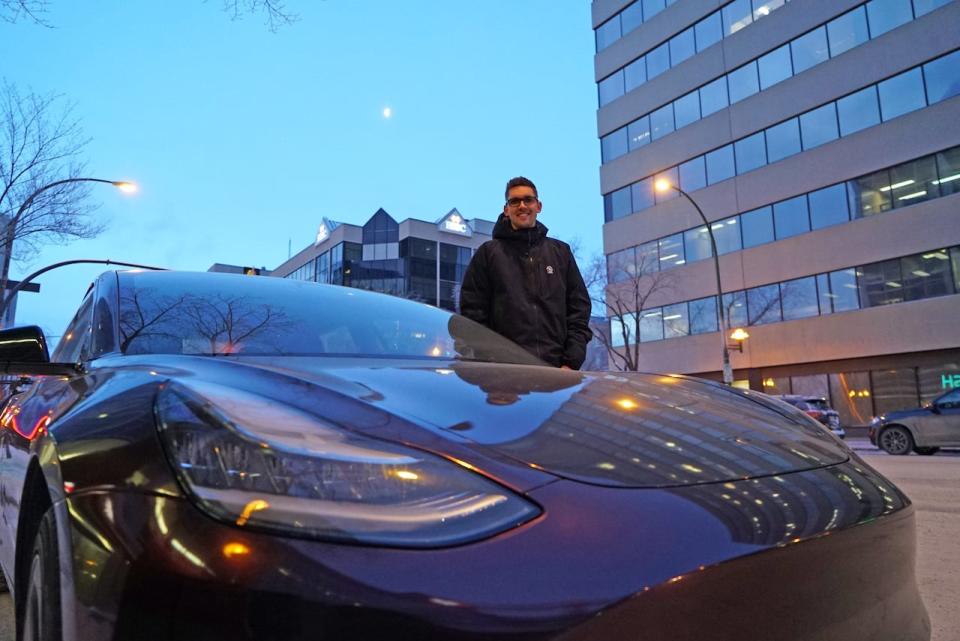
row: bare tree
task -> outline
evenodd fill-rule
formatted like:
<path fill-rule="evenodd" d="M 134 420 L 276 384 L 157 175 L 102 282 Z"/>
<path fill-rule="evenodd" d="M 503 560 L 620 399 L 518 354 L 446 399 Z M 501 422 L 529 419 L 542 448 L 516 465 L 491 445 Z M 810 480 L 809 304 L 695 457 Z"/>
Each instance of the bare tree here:
<path fill-rule="evenodd" d="M 640 364 L 640 331 L 643 310 L 649 309 L 649 301 L 672 289 L 675 283 L 674 273 L 670 271 L 659 271 L 656 257 L 638 253 L 636 259 L 622 260 L 611 257 L 610 262 L 602 254 L 592 258 L 583 276 L 596 310 L 602 310 L 610 322 L 610 332 L 598 332 L 597 337 L 606 349 L 611 361 L 620 369 L 626 371 L 638 371 Z"/>
<path fill-rule="evenodd" d="M 223 0 L 224 11 L 231 15 L 232 19 L 237 20 L 246 14 L 264 13 L 267 28 L 272 32 L 276 32 L 280 27 L 291 24 L 299 20 L 299 16 L 287 10 L 284 0 Z"/>
<path fill-rule="evenodd" d="M 276 32 L 280 27 L 291 24 L 299 20 L 299 16 L 287 10 L 285 0 L 222 0 L 223 11 L 230 15 L 232 19 L 237 20 L 248 14 L 264 14 L 266 27 L 272 32 Z M 52 27 L 45 17 L 50 4 L 50 0 L 0 0 L 0 18 L 8 22 L 15 23 L 22 19 L 46 27 Z"/>
<path fill-rule="evenodd" d="M 77 181 L 83 171 L 82 153 L 88 141 L 83 137 L 78 120 L 72 114 L 72 107 L 55 94 L 40 95 L 30 92 L 22 95 L 14 85 L 4 82 L 0 85 L 0 241 L 3 254 L 0 266 L 0 291 L 5 302 L 11 261 L 34 255 L 42 244 L 64 243 L 72 239 L 95 237 L 103 228 L 89 217 L 94 209 L 85 201 L 89 190 L 88 183 Z"/>
<path fill-rule="evenodd" d="M 50 26 L 45 19 L 48 5 L 48 0 L 0 0 L 0 18 L 8 22 L 14 23 L 23 18 L 42 26 Z"/>

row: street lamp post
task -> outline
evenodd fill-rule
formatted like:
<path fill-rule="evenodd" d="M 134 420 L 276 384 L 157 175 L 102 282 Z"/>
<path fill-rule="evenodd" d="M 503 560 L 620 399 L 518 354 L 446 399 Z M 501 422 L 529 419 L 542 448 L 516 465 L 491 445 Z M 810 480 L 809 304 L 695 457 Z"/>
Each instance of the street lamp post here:
<path fill-rule="evenodd" d="M 706 227 L 710 242 L 715 271 L 720 327 L 720 334 L 722 345 L 722 372 L 723 384 L 732 385 L 733 377 L 726 334 L 728 330 L 722 294 L 719 258 L 715 239 L 711 225 L 698 205 L 686 192 L 666 179 L 658 179 L 655 184 L 655 190 L 665 192 L 670 189 L 675 190 L 693 206 Z"/>
<path fill-rule="evenodd" d="M 24 213 L 28 210 L 38 196 L 46 191 L 68 183 L 91 182 L 109 184 L 117 188 L 124 193 L 134 193 L 137 189 L 136 183 L 128 181 L 119 181 L 88 177 L 73 177 L 55 181 L 40 187 L 30 194 L 19 207 L 14 215 L 6 225 L 6 231 L 4 241 L 4 253 L 2 267 L 0 271 L 0 309 L 0 325 L 2 325 L 6 311 L 13 294 L 7 295 L 7 286 L 9 278 L 9 272 L 17 226 Z"/>

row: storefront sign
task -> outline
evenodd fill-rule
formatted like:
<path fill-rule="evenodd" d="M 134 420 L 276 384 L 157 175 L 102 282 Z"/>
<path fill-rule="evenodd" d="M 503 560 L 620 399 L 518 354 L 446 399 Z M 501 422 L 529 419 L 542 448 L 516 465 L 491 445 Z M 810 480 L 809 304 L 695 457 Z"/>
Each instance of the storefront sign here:
<path fill-rule="evenodd" d="M 960 389 L 960 374 L 943 374 L 941 378 L 942 386 L 943 389 Z"/>

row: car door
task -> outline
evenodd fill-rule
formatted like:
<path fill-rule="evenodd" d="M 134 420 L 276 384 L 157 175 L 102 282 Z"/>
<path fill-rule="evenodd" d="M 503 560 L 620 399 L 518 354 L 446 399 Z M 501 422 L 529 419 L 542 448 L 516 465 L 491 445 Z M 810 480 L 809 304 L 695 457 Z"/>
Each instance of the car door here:
<path fill-rule="evenodd" d="M 74 403 L 79 395 L 75 380 L 59 376 L 37 376 L 26 390 L 11 397 L 4 407 L 0 420 L 0 553 L 5 567 L 12 568 L 13 551 L 25 480 L 32 454 L 32 443 L 43 434 L 53 419 Z M 94 292 L 90 290 L 68 326 L 51 358 L 55 362 L 79 362 L 84 359 L 89 349 L 92 326 Z"/>
<path fill-rule="evenodd" d="M 960 389 L 956 389 L 941 396 L 933 401 L 930 414 L 923 419 L 925 432 L 929 435 L 929 444 L 933 446 L 945 446 L 960 445 Z"/>

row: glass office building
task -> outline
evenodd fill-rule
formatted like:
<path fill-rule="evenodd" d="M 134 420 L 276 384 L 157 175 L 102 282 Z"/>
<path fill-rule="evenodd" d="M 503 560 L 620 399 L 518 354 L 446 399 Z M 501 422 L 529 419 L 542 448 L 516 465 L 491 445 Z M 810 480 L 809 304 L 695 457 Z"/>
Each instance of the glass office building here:
<path fill-rule="evenodd" d="M 455 208 L 432 223 L 410 218 L 399 223 L 382 208 L 361 226 L 323 220 L 313 243 L 269 273 L 273 276 L 348 286 L 397 295 L 455 311 L 458 300 L 459 286 L 474 250 L 491 237 L 494 222 L 481 219 L 466 220 Z"/>
<path fill-rule="evenodd" d="M 848 426 L 863 425 L 882 412 L 916 405 L 960 384 L 960 28 L 960 0 L 732 0 L 593 0 L 604 245 L 612 287 L 625 287 L 635 271 L 667 272 L 672 287 L 661 289 L 638 311 L 641 369 L 720 378 L 721 355 L 718 308 L 722 304 L 731 329 L 743 326 L 751 335 L 731 357 L 738 385 L 772 393 L 812 394 L 829 398 Z M 692 205 L 675 190 L 657 191 L 653 185 L 664 178 L 696 200 L 710 224 L 708 230 Z M 714 261 L 719 260 L 722 296 L 717 295 Z M 618 324 L 627 319 L 612 318 L 612 335 L 622 337 Z"/>

